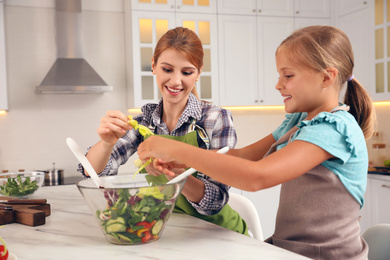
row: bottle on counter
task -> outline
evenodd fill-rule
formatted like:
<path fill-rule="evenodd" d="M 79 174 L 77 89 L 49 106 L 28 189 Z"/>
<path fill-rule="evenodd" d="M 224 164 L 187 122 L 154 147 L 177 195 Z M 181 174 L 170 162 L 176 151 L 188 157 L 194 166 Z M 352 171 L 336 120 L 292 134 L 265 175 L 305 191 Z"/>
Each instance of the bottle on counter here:
<path fill-rule="evenodd" d="M 383 167 L 384 166 L 384 162 L 386 159 L 385 151 L 386 145 L 383 143 L 373 143 L 372 146 L 372 158 L 369 160 L 372 162 L 373 166 Z"/>

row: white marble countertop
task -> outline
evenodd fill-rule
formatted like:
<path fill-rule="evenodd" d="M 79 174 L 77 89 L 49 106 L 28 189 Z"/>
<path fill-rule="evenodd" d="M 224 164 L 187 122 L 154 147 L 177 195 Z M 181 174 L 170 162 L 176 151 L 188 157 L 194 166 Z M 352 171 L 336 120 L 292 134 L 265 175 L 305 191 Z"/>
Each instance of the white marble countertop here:
<path fill-rule="evenodd" d="M 45 198 L 51 206 L 51 215 L 46 218 L 46 224 L 39 226 L 33 227 L 15 223 L 4 225 L 0 230 L 0 236 L 5 240 L 10 251 L 16 255 L 18 260 L 73 259 L 156 259 L 282 259 L 296 260 L 307 258 L 254 239 L 190 216 L 176 213 L 172 214 L 160 239 L 150 243 L 139 245 L 130 245 L 126 246 L 110 244 L 105 238 L 82 196 L 75 185 L 55 186 L 43 187 L 34 194 L 32 198 Z"/>
<path fill-rule="evenodd" d="M 368 174 L 368 177 L 373 179 L 377 179 L 381 180 L 390 181 L 390 175 L 374 174 Z"/>

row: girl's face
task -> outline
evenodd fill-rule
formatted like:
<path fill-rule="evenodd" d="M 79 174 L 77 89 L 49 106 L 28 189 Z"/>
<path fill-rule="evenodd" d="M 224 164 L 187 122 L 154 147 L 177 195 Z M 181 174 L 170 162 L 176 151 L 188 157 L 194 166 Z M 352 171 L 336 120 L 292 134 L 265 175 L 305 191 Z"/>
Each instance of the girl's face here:
<path fill-rule="evenodd" d="M 305 112 L 309 113 L 307 119 L 311 119 L 321 111 L 327 111 L 327 95 L 325 95 L 326 89 L 324 82 L 324 73 L 305 67 L 299 66 L 295 63 L 290 61 L 282 51 L 277 54 L 276 59 L 277 70 L 280 77 L 275 87 L 281 94 L 284 99 L 286 113 Z"/>
<path fill-rule="evenodd" d="M 156 64 L 152 59 L 152 64 L 153 74 L 156 75 L 156 79 L 158 87 L 162 94 L 164 102 L 167 102 L 173 104 L 180 104 L 185 106 L 187 102 L 190 93 L 195 86 L 195 82 L 199 80 L 200 74 L 197 68 L 184 57 L 181 53 L 174 49 L 170 48 L 162 52 Z"/>

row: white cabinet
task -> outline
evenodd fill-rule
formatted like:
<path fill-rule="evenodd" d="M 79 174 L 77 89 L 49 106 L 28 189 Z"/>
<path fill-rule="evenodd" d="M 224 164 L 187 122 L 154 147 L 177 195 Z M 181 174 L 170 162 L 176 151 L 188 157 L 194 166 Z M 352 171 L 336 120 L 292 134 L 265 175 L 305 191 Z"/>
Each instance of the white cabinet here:
<path fill-rule="evenodd" d="M 383 223 L 390 223 L 390 209 L 389 202 L 388 198 L 390 198 L 390 180 L 372 179 L 371 182 L 371 197 L 372 203 L 371 207 L 372 213 L 372 225 Z"/>
<path fill-rule="evenodd" d="M 259 100 L 258 76 L 257 56 L 255 55 L 257 52 L 257 21 L 255 16 L 246 16 L 218 15 L 219 62 L 220 102 L 223 105 L 239 106 L 240 105 L 253 105 L 258 104 Z"/>
<path fill-rule="evenodd" d="M 175 24 L 174 16 L 165 12 L 152 12 L 136 11 L 131 13 L 131 18 L 132 30 L 128 33 L 132 38 L 132 58 L 129 58 L 129 64 L 133 65 L 132 69 L 133 73 L 133 88 L 129 96 L 129 101 L 134 102 L 132 107 L 140 107 L 144 104 L 152 102 L 156 103 L 160 95 L 153 75 L 151 71 L 151 61 L 156 44 L 160 37 L 168 30 L 174 28 Z"/>
<path fill-rule="evenodd" d="M 382 175 L 370 174 L 368 177 L 368 181 L 367 190 L 365 196 L 365 204 L 361 211 L 361 218 L 360 222 L 361 228 L 361 233 L 363 233 L 370 227 L 377 224 L 386 223 L 390 223 L 390 209 L 388 201 L 388 198 L 390 198 L 390 176 Z"/>
<path fill-rule="evenodd" d="M 360 211 L 360 219 L 359 221 L 361 230 L 361 234 L 362 234 L 371 226 L 372 220 L 372 216 L 371 211 L 372 213 L 372 209 L 371 182 L 371 176 L 370 174 L 367 180 L 367 186 L 366 191 L 364 195 L 364 204 Z"/>
<path fill-rule="evenodd" d="M 131 0 L 132 6 L 132 10 L 155 11 L 172 11 L 176 12 L 197 13 L 216 13 L 216 0 Z"/>
<path fill-rule="evenodd" d="M 340 16 L 355 12 L 359 10 L 367 8 L 368 5 L 370 1 L 372 2 L 372 0 L 341 0 L 337 0 L 336 10 Z"/>
<path fill-rule="evenodd" d="M 165 0 L 166 4 L 159 4 L 164 1 L 159 1 L 148 3 L 144 1 L 132 0 L 131 6 L 127 1 L 125 7 L 126 37 L 127 45 L 130 46 L 132 51 L 127 55 L 127 61 L 131 71 L 128 71 L 129 78 L 133 80 L 128 93 L 129 107 L 139 107 L 147 103 L 157 103 L 161 95 L 151 71 L 151 61 L 154 49 L 160 37 L 168 30 L 178 26 L 186 27 L 197 33 L 203 44 L 204 54 L 204 64 L 201 76 L 196 86 L 201 99 L 218 104 L 219 99 L 218 80 L 217 27 L 217 21 L 216 14 L 210 14 L 215 11 L 216 5 L 216 1 L 211 1 L 208 7 L 204 5 L 206 1 L 198 0 L 194 2 L 199 8 L 194 6 L 191 13 L 184 12 L 185 8 L 177 8 L 172 11 L 168 7 L 170 2 Z M 175 1 L 187 4 L 193 1 L 186 1 Z M 202 13 L 195 13 L 196 10 L 200 11 L 203 10 Z M 149 11 L 139 11 L 147 8 Z M 209 8 L 209 12 L 204 11 Z M 158 10 L 152 12 L 150 10 Z"/>
<path fill-rule="evenodd" d="M 258 62 L 259 66 L 258 71 L 259 77 L 258 86 L 260 93 L 260 100 L 259 105 L 283 105 L 283 99 L 279 92 L 274 88 L 278 80 L 279 76 L 276 69 L 275 52 L 280 43 L 294 31 L 294 19 L 287 17 L 259 17 L 258 24 Z"/>
<path fill-rule="evenodd" d="M 196 84 L 197 89 L 200 99 L 217 104 L 219 104 L 219 81 L 218 68 L 219 64 L 218 57 L 218 45 L 217 22 L 217 15 L 203 14 L 180 13 L 176 15 L 176 26 L 180 26 L 188 28 L 196 32 L 202 42 L 204 55 L 203 63 L 203 68 L 201 74 L 200 79 Z"/>
<path fill-rule="evenodd" d="M 281 16 L 293 16 L 294 12 L 294 0 L 239 0 L 241 1 L 233 0 L 218 0 L 218 14 L 229 14 L 256 15 Z"/>
<path fill-rule="evenodd" d="M 0 110 L 8 110 L 7 80 L 5 79 L 7 78 L 6 71 L 6 66 L 5 45 L 4 24 L 4 16 L 3 3 L 4 2 L 0 1 Z"/>
<path fill-rule="evenodd" d="M 374 61 L 375 53 L 373 27 L 374 22 L 373 19 L 373 1 L 364 1 L 365 3 L 360 3 L 362 1 L 347 1 L 338 1 L 336 16 L 336 26 L 344 31 L 347 35 L 352 45 L 354 53 L 354 63 L 355 65 L 353 73 L 356 78 L 370 93 L 374 100 L 378 98 L 375 94 L 375 70 Z M 351 3 L 359 2 L 356 6 Z"/>
<path fill-rule="evenodd" d="M 330 0 L 248 0 L 243 1 L 227 0 L 218 0 L 218 23 L 219 59 L 220 105 L 229 106 L 256 105 L 283 105 L 283 100 L 275 87 L 279 76 L 276 70 L 275 57 L 275 52 L 280 43 L 297 28 L 317 24 L 330 24 L 331 19 L 330 10 Z"/>
<path fill-rule="evenodd" d="M 295 0 L 294 3 L 294 16 L 297 17 L 302 17 L 323 18 L 330 18 L 330 1 L 328 0 L 315 0 L 317 1 L 309 0 Z"/>

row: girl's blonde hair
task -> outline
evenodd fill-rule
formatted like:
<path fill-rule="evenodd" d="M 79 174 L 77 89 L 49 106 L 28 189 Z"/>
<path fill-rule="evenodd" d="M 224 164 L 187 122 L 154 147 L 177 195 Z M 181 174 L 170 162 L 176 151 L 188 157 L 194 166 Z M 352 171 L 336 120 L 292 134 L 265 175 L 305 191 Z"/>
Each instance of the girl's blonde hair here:
<path fill-rule="evenodd" d="M 288 58 L 301 66 L 305 66 L 321 72 L 326 72 L 326 68 L 333 67 L 337 69 L 338 73 L 337 79 L 339 83 L 340 90 L 345 82 L 347 82 L 347 87 L 344 98 L 344 103 L 350 107 L 349 111 L 355 118 L 364 133 L 365 138 L 370 138 L 373 134 L 375 130 L 375 125 L 376 119 L 375 110 L 370 97 L 365 89 L 353 75 L 354 61 L 354 57 L 351 44 L 345 33 L 340 29 L 330 26 L 309 26 L 296 31 L 281 43 L 276 52 L 277 55 L 283 48 L 283 55 L 288 55 Z"/>
<path fill-rule="evenodd" d="M 201 71 L 203 64 L 203 57 L 204 55 L 202 43 L 196 33 L 189 29 L 181 27 L 177 27 L 166 32 L 159 40 L 155 48 L 153 58 L 155 63 L 157 64 L 157 61 L 161 54 L 161 53 L 170 48 L 173 48 L 178 51 L 191 63 L 197 68 L 199 73 Z M 200 99 L 197 92 L 196 87 L 192 88 L 192 93 L 199 99 Z"/>

